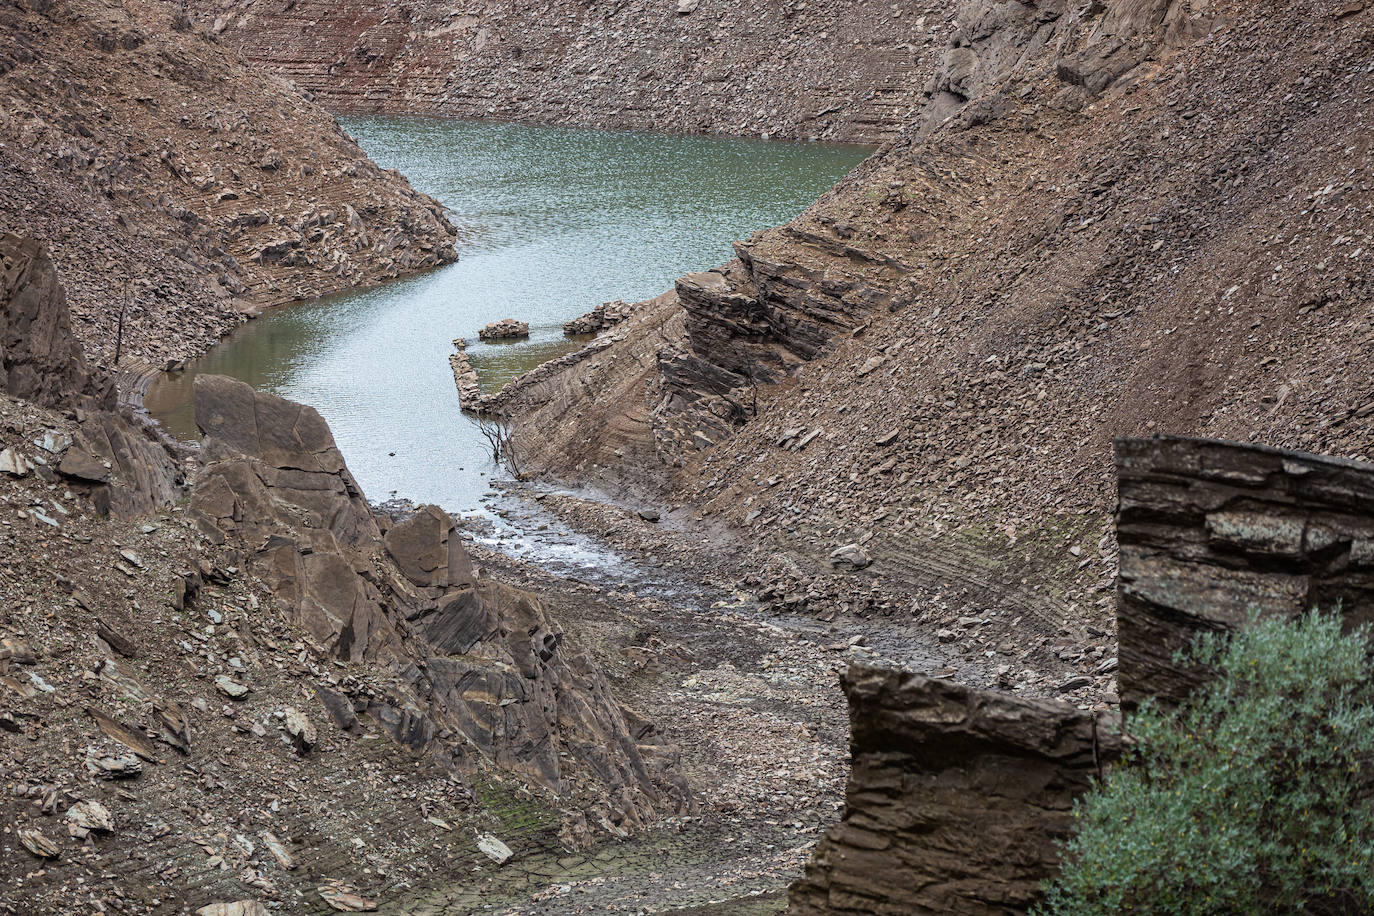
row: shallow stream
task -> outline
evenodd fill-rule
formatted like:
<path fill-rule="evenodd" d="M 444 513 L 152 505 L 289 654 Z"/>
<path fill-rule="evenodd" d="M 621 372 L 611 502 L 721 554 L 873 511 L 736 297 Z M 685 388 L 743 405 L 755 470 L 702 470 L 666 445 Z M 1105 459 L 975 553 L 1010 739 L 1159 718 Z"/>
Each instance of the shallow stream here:
<path fill-rule="evenodd" d="M 425 118 L 355 117 L 341 120 L 378 164 L 404 172 L 416 188 L 437 197 L 448 209 L 461 234 L 458 263 L 392 284 L 276 309 L 242 327 L 185 371 L 163 376 L 149 390 L 144 404 L 171 432 L 186 439 L 195 435 L 189 396 L 195 373 L 229 374 L 265 390 L 317 407 L 326 418 L 354 475 L 371 499 L 396 496 L 462 513 L 480 511 L 491 480 L 500 475 L 474 422 L 461 414 L 448 360 L 454 337 L 465 337 L 485 390 L 494 391 L 510 378 L 579 344 L 563 337 L 561 324 L 612 298 L 636 301 L 660 294 L 682 273 L 714 267 L 732 257 L 730 242 L 794 217 L 868 153 L 866 148 L 620 132 L 537 128 Z M 507 316 L 529 322 L 532 336 L 526 342 L 492 345 L 477 342 L 479 327 Z"/>

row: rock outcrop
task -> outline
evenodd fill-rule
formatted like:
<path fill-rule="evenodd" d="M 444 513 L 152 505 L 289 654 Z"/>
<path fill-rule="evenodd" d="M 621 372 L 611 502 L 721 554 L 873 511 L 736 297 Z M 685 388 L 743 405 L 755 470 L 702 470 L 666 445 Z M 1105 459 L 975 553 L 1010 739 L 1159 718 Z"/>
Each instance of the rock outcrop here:
<path fill-rule="evenodd" d="M 6 4 L 0 14 L 0 228 L 43 242 L 61 273 L 71 308 L 74 329 L 92 365 L 111 366 L 121 325 L 123 364 L 161 366 L 200 353 L 254 309 L 383 280 L 453 260 L 456 233 L 437 202 L 412 190 L 403 177 L 377 167 L 325 112 L 283 82 L 256 71 L 233 52 L 191 28 L 178 6 L 148 1 L 60 0 Z"/>
<path fill-rule="evenodd" d="M 534 594 L 476 575 L 450 516 L 430 505 L 394 525 L 379 524 L 340 455 L 327 425 L 315 409 L 262 393 L 228 377 L 202 375 L 195 380 L 196 421 L 204 434 L 204 468 L 195 482 L 190 510 L 206 536 L 244 552 L 252 569 L 324 652 L 341 660 L 383 664 L 396 674 L 389 694 L 350 698 L 329 707 L 336 721 L 348 720 L 350 712 L 369 716 L 402 745 L 438 752 L 464 767 L 487 759 L 557 792 L 602 798 L 602 818 L 622 830 L 690 804 L 671 749 L 648 737 L 641 748 L 597 666 L 564 642 L 563 634 Z"/>
<path fill-rule="evenodd" d="M 1242 439 L 1353 457 L 1374 455 L 1367 415 L 1371 401 L 1368 236 L 1361 213 L 1370 203 L 1364 102 L 1374 87 L 1366 68 L 1369 9 L 1339 2 L 1270 4 L 1111 0 L 1103 3 L 966 3 L 940 72 L 943 88 L 908 129 L 790 224 L 738 244 L 738 259 L 715 271 L 684 277 L 675 292 L 614 330 L 620 341 L 527 383 L 511 382 L 490 407 L 511 417 L 525 466 L 613 486 L 621 480 L 657 482 L 669 500 L 691 505 L 797 557 L 809 576 L 837 546 L 861 542 L 874 561 L 866 571 L 891 607 L 928 606 L 955 590 L 986 607 L 1015 607 L 1025 642 L 1084 641 L 1111 626 L 1112 438 L 1160 433 Z"/>
<path fill-rule="evenodd" d="M 804 876 L 790 888 L 788 913 L 798 916 L 918 916 L 924 914 L 995 914 L 1026 912 L 1038 896 L 1043 882 L 1057 873 L 1059 857 L 1056 845 L 1071 833 L 1073 802 L 1121 751 L 1115 717 L 1084 711 L 1060 701 L 1033 700 L 973 688 L 894 669 L 854 666 L 842 678 L 850 704 L 852 765 L 843 818 L 820 842 Z"/>
<path fill-rule="evenodd" d="M 0 235 L 0 351 L 0 389 L 15 397 L 50 407 L 72 403 L 76 398 L 88 394 L 93 382 L 80 345 L 73 333 L 63 290 L 52 262 L 43 246 L 35 240 L 10 234 Z"/>
<path fill-rule="evenodd" d="M 894 6 L 882 0 L 817 0 L 779 5 L 757 0 L 736 3 L 641 0 L 612 7 L 593 7 L 571 0 L 543 4 L 522 0 L 492 0 L 461 9 L 424 5 L 408 8 L 302 0 L 287 8 L 258 1 L 197 0 L 190 5 L 198 25 L 308 91 L 333 111 L 431 114 L 620 129 L 645 129 L 877 143 L 893 138 L 922 105 L 951 30 L 955 1 L 938 0 Z"/>
<path fill-rule="evenodd" d="M 197 481 L 191 504 L 211 538 L 229 532 L 258 551 L 255 558 L 270 589 L 293 608 L 295 620 L 329 652 L 343 659 L 375 659 L 383 649 L 399 650 L 401 639 L 378 584 L 361 575 L 351 551 L 368 551 L 381 541 L 381 533 L 357 484 L 348 471 L 323 418 L 312 408 L 257 392 L 245 384 L 224 376 L 200 376 L 195 381 L 196 422 L 204 435 L 205 470 Z"/>
<path fill-rule="evenodd" d="M 1120 572 L 1118 615 L 1121 700 L 1129 706 L 1151 696 L 1178 703 L 1207 679 L 1206 671 L 1176 666 L 1172 657 L 1202 631 L 1231 631 L 1253 615 L 1293 617 L 1315 608 L 1340 612 L 1351 625 L 1374 623 L 1374 464 L 1227 442 L 1166 437 L 1117 441 L 1116 451 L 1119 493 L 1117 520 Z"/>

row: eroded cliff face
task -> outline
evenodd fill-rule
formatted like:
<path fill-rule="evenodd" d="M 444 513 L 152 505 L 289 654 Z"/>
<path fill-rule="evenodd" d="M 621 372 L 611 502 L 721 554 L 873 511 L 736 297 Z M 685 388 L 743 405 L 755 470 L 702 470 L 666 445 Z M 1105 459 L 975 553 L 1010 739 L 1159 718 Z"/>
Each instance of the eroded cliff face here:
<path fill-rule="evenodd" d="M 804 2 L 693 0 L 646 0 L 602 6 L 564 0 L 544 4 L 518 0 L 489 0 L 466 4 L 431 2 L 398 6 L 355 0 L 343 3 L 299 0 L 286 6 L 254 0 L 198 0 L 190 5 L 198 25 L 309 92 L 331 111 L 431 114 L 622 129 L 646 129 L 878 143 L 895 137 L 924 101 L 948 37 L 955 3 L 949 0 L 894 4 L 878 0 L 812 0 Z"/>
<path fill-rule="evenodd" d="M 75 330 L 93 364 L 112 364 L 122 309 L 124 364 L 161 364 L 198 354 L 255 308 L 383 280 L 452 260 L 455 233 L 436 201 L 413 191 L 403 177 L 376 167 L 326 113 L 280 81 L 249 68 L 231 52 L 194 31 L 174 6 L 143 0 L 120 4 L 94 0 L 61 0 L 55 3 L 11 2 L 0 11 L 0 228 L 45 243 L 65 280 Z"/>
<path fill-rule="evenodd" d="M 1011 609 L 1026 639 L 1088 641 L 1091 629 L 1110 630 L 1112 436 L 1162 432 L 1229 437 L 1361 457 L 1374 445 L 1359 417 L 1371 400 L 1367 208 L 1370 204 L 1368 11 L 1353 4 L 1116 1 L 1107 3 L 965 4 L 937 81 L 950 87 L 900 139 L 870 159 L 793 223 L 739 244 L 739 259 L 713 272 L 684 278 L 659 310 L 613 330 L 623 339 L 532 392 L 511 389 L 517 431 L 537 428 L 527 463 L 570 477 L 637 477 L 635 457 L 656 453 L 668 494 L 791 550 L 812 567 L 796 590 L 845 591 L 824 582 L 819 567 L 836 546 L 858 542 L 873 562 L 862 574 L 924 623 L 953 623 L 958 611 L 927 610 L 952 587 L 986 607 Z M 651 331 L 677 322 L 682 332 L 651 344 Z"/>
<path fill-rule="evenodd" d="M 1151 696 L 1179 703 L 1208 679 L 1206 670 L 1180 667 L 1173 659 L 1201 632 L 1227 632 L 1245 625 L 1252 615 L 1292 618 L 1314 609 L 1340 613 L 1351 627 L 1374 623 L 1374 464 L 1284 450 L 1250 447 L 1236 443 L 1162 437 L 1145 440 L 1120 440 L 1116 446 L 1119 501 L 1116 518 L 1121 584 L 1118 593 L 1122 701 L 1130 707 Z"/>
<path fill-rule="evenodd" d="M 791 887 L 789 913 L 825 916 L 848 914 L 1026 913 L 1059 870 L 1059 844 L 1072 833 L 1072 804 L 1120 757 L 1124 744 L 1120 715 L 1052 701 L 1038 701 L 975 689 L 900 670 L 858 666 L 842 678 L 850 706 L 852 762 L 843 818 L 820 842 L 804 877 Z M 1117 600 L 1121 698 L 1128 711 L 1147 698 L 1174 705 L 1206 685 L 1210 672 L 1174 660 L 1200 633 L 1232 633 L 1257 615 L 1291 619 L 1312 609 L 1339 611 L 1352 627 L 1368 624 L 1374 604 L 1374 464 L 1235 442 L 1163 436 L 1115 443 L 1120 503 L 1115 517 L 1122 564 Z"/>

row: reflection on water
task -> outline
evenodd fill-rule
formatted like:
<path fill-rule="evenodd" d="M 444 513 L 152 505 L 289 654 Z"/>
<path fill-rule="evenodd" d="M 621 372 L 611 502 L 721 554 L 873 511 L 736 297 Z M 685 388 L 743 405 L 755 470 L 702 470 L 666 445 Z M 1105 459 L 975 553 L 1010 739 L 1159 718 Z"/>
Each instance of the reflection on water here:
<path fill-rule="evenodd" d="M 369 117 L 341 120 L 378 164 L 405 172 L 415 187 L 443 201 L 464 236 L 457 264 L 391 284 L 275 310 L 245 326 L 188 369 L 157 381 L 146 400 L 149 410 L 177 435 L 194 435 L 188 392 L 196 372 L 221 373 L 318 408 L 330 423 L 350 467 L 370 498 L 398 495 L 460 511 L 475 509 L 493 472 L 475 424 L 460 413 L 447 359 L 455 336 L 468 338 L 470 358 L 488 392 L 529 368 L 580 345 L 562 336 L 561 324 L 608 299 L 641 300 L 667 290 L 677 275 L 718 265 L 732 256 L 730 241 L 791 218 L 867 154 L 860 148 L 485 124 L 421 118 Z M 480 326 L 507 316 L 530 322 L 529 341 L 491 344 L 476 340 Z"/>

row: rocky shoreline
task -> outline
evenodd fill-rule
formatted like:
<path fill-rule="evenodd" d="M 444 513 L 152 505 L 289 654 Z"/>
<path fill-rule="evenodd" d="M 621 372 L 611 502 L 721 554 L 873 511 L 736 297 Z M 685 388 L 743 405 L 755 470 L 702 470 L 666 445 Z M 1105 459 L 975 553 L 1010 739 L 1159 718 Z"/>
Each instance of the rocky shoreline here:
<path fill-rule="evenodd" d="M 177 459 L 129 418 L 113 413 L 68 418 L 7 394 L 2 404 L 6 440 L 24 460 L 0 477 L 0 498 L 18 509 L 21 528 L 4 521 L 6 539 L 52 528 L 45 561 L 27 554 L 0 577 L 7 598 L 28 595 L 6 619 L 1 750 L 7 762 L 6 822 L 56 842 L 52 819 L 78 800 L 112 811 L 110 826 L 61 843 L 23 892 L 50 912 L 85 911 L 70 891 L 78 877 L 98 899 L 161 913 L 253 896 L 308 913 L 343 894 L 405 912 L 439 912 L 463 897 L 443 888 L 459 863 L 481 875 L 483 899 L 547 899 L 595 877 L 577 899 L 607 883 L 610 865 L 592 876 L 566 863 L 582 859 L 615 863 L 645 894 L 644 869 L 662 869 L 658 853 L 736 827 L 740 814 L 797 806 L 797 829 L 766 825 L 733 856 L 693 857 L 696 880 L 707 894 L 772 892 L 797 868 L 824 809 L 831 811 L 843 776 L 841 710 L 807 670 L 834 671 L 834 657 L 822 647 L 768 645 L 778 628 L 701 611 L 690 623 L 679 606 L 555 578 L 488 551 L 473 565 L 446 515 L 424 506 L 401 516 L 377 514 L 364 503 L 317 413 L 226 379 L 198 380 L 198 420 L 207 437 L 185 481 Z M 65 356 L 38 376 L 5 349 L 9 385 L 37 378 L 55 406 L 95 391 L 67 324 L 50 263 L 42 261 L 5 303 L 36 303 Z M 811 769 L 761 763 L 769 754 L 797 755 L 794 729 L 813 740 Z M 490 834 L 516 852 L 510 862 L 487 863 L 479 839 Z M 75 743 L 115 780 L 93 779 L 64 752 Z M 555 860 L 568 870 L 568 887 L 530 886 Z M 665 732 L 654 716 L 685 704 L 700 709 Z M 146 875 L 157 896 L 132 896 L 120 877 Z M 712 630 L 729 653 L 702 653 L 700 640 Z M 757 656 L 774 657 L 771 686 L 758 675 Z M 779 830 L 792 837 L 786 856 L 768 851 Z M 40 251 L 13 240 L 7 263 Z M 542 608 L 550 600 L 572 624 L 564 630 Z M 43 622 L 51 601 L 66 605 L 56 626 Z M 644 642 L 647 618 L 673 630 Z M 738 762 L 719 770 L 727 738 Z M 624 905 L 631 899 L 614 884 L 603 893 Z M 146 451 L 95 439 L 96 429 Z M 750 774 L 762 764 L 779 777 L 760 781 Z M 629 779 L 618 788 L 591 788 L 607 779 Z M 671 736 L 695 740 L 685 755 Z M 48 480 L 68 488 L 49 498 Z M 538 585 L 543 602 L 519 585 Z"/>
<path fill-rule="evenodd" d="M 249 315 L 269 306 L 382 282 L 455 260 L 456 231 L 437 202 L 413 190 L 403 176 L 378 168 L 327 113 L 279 81 L 250 70 L 237 56 L 195 30 L 169 6 L 141 0 L 119 6 L 98 0 L 65 0 L 52 4 L 12 4 L 0 17 L 8 49 L 0 60 L 0 159 L 0 229 L 43 241 L 62 275 L 77 336 L 93 361 L 106 367 L 146 367 L 154 370 L 181 363 L 206 350 Z"/>

